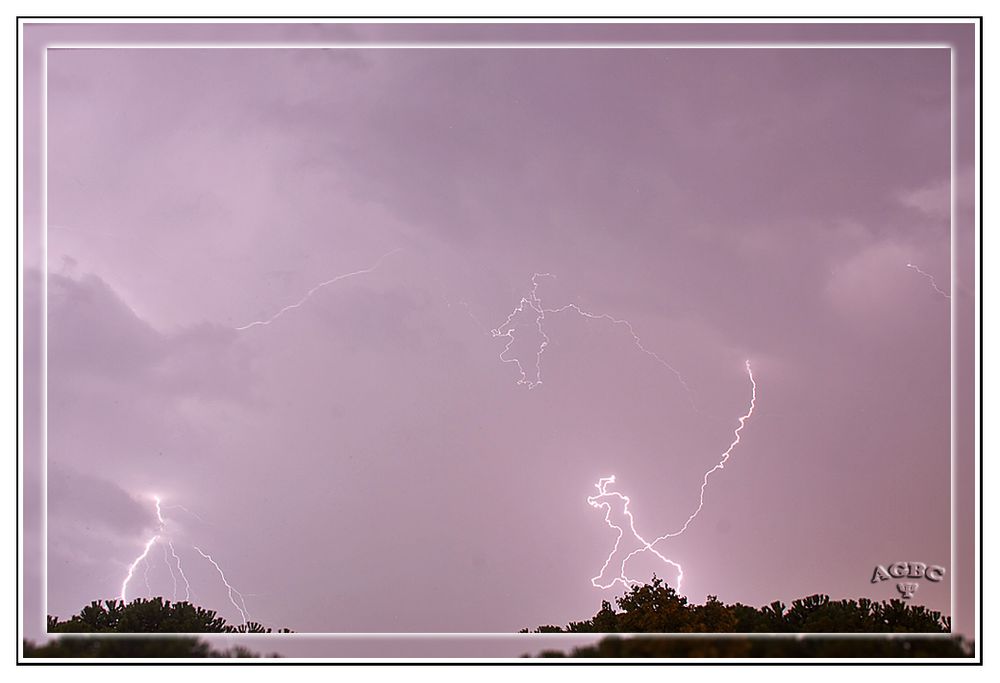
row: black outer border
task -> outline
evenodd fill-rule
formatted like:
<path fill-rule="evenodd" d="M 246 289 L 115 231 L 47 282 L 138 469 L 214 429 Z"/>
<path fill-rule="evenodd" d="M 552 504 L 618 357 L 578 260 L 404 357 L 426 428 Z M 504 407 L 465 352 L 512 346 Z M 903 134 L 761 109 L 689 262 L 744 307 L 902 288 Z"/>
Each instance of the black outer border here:
<path fill-rule="evenodd" d="M 16 107 L 15 148 L 15 237 L 16 245 L 15 310 L 20 299 L 21 269 L 21 246 L 19 228 L 21 201 L 19 183 L 21 176 L 20 158 L 21 144 L 19 132 L 21 121 L 20 85 L 21 81 L 21 30 L 23 19 L 80 19 L 89 21 L 102 19 L 171 20 L 232 19 L 356 19 L 381 21 L 388 19 L 460 19 L 475 23 L 490 22 L 499 26 L 507 19 L 564 19 L 571 24 L 576 19 L 612 19 L 619 20 L 672 19 L 688 20 L 753 19 L 802 19 L 806 24 L 824 19 L 968 19 L 977 21 L 979 52 L 979 146 L 980 197 L 979 202 L 979 262 L 980 284 L 979 309 L 980 389 L 979 434 L 980 442 L 979 463 L 980 475 L 979 498 L 980 598 L 979 602 L 980 640 L 973 642 L 975 661 L 927 662 L 915 659 L 911 662 L 817 662 L 798 657 L 794 661 L 746 662 L 717 661 L 693 662 L 682 659 L 670 661 L 649 661 L 632 658 L 611 662 L 602 661 L 517 659 L 499 662 L 465 661 L 461 659 L 398 662 L 352 661 L 283 662 L 279 659 L 261 659 L 255 660 L 219 659 L 214 666 L 472 666 L 791 666 L 983 666 L 983 638 L 984 604 L 982 587 L 983 565 L 983 400 L 983 302 L 983 195 L 981 190 L 983 178 L 983 16 L 933 15 L 820 15 L 812 16 L 790 15 L 721 16 L 655 15 L 541 15 L 537 16 L 507 15 L 492 16 L 410 15 L 388 16 L 366 15 L 319 16 L 313 15 L 211 15 L 186 16 L 138 15 L 16 15 L 15 20 Z M 17 444 L 15 495 L 17 517 L 15 559 L 17 581 L 15 662 L 17 666 L 75 666 L 83 664 L 98 666 L 205 666 L 209 663 L 170 660 L 140 661 L 90 662 L 83 658 L 75 658 L 64 661 L 35 661 L 20 658 L 21 629 L 20 559 L 19 555 L 21 522 L 20 477 L 21 439 L 15 432 Z M 19 313 L 16 320 L 16 350 L 19 359 L 21 351 L 21 321 Z M 15 404 L 19 417 L 21 409 L 21 395 L 17 390 Z M 16 372 L 19 387 L 22 379 L 20 362 Z"/>

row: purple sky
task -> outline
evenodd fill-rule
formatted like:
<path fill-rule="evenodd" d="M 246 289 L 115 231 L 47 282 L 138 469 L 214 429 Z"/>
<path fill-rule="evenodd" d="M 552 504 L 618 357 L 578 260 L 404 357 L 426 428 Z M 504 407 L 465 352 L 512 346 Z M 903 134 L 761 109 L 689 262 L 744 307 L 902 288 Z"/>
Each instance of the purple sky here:
<path fill-rule="evenodd" d="M 821 592 L 838 597 L 895 597 L 893 584 L 871 585 L 873 566 L 908 559 L 950 567 L 949 304 L 907 262 L 932 273 L 959 308 L 959 325 L 971 319 L 971 279 L 949 292 L 949 51 L 945 49 L 361 50 L 57 49 L 48 53 L 48 612 L 66 617 L 91 599 L 116 597 L 129 564 L 157 528 L 152 493 L 163 497 L 164 514 L 197 602 L 238 621 L 217 573 L 191 547 L 213 554 L 257 621 L 302 632 L 498 632 L 586 618 L 619 592 L 591 586 L 616 537 L 586 500 L 599 477 L 616 474 L 618 490 L 631 497 L 638 531 L 650 539 L 677 527 L 696 508 L 702 476 L 728 446 L 751 391 L 743 363 L 750 358 L 758 386 L 757 406 L 727 467 L 711 477 L 702 512 L 684 535 L 657 546 L 685 568 L 684 592 L 696 603 L 709 594 L 754 605 Z M 738 40 L 872 39 L 952 42 L 971 49 L 969 27 L 645 27 L 550 27 L 551 39 Z M 542 385 L 528 391 L 490 333 L 530 289 L 534 272 L 554 272 L 538 289 L 547 306 L 570 304 L 629 320 L 644 345 L 680 371 L 700 411 L 673 375 L 635 347 L 624 327 L 565 313 L 547 318 Z M 244 40 L 546 39 L 541 30 L 388 27 L 173 27 L 159 39 Z M 35 41 L 143 39 L 167 27 L 33 27 Z M 40 292 L 36 210 L 28 205 L 26 313 L 36 343 Z M 267 326 L 234 329 L 271 316 L 322 281 L 369 267 L 394 248 L 376 270 L 329 285 Z M 959 269 L 971 265 L 971 206 L 959 192 Z M 950 613 L 949 580 L 922 584 L 915 600 Z M 172 597 L 160 546 L 151 551 L 151 590 Z M 523 316 L 511 355 L 531 356 L 540 338 Z M 643 558 L 629 573 L 675 578 L 667 566 Z M 968 142 L 960 136 L 958 179 L 969 190 Z M 969 379 L 971 338 L 963 327 L 960 367 Z M 141 563 L 128 596 L 146 594 Z M 966 97 L 971 64 L 962 64 L 959 96 Z"/>

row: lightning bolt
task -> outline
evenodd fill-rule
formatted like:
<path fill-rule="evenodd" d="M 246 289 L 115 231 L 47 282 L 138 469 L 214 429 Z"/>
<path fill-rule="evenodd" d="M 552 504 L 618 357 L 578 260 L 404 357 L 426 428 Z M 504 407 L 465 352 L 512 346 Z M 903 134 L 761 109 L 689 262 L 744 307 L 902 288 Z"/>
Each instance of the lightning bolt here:
<path fill-rule="evenodd" d="M 164 561 L 170 573 L 173 585 L 173 598 L 176 600 L 178 586 L 177 579 L 177 574 L 181 577 L 185 585 L 185 600 L 190 601 L 190 585 L 183 570 L 180 559 L 175 550 L 172 541 L 168 538 L 165 546 L 162 546 L 164 555 Z M 162 515 L 162 509 L 161 500 L 158 496 L 154 496 L 157 517 L 159 524 L 159 529 L 161 533 L 165 530 L 166 522 Z M 167 554 L 168 549 L 176 565 L 177 573 L 174 572 L 174 568 L 171 564 Z M 183 508 L 184 506 L 174 505 L 169 507 Z M 147 577 L 147 588 L 149 591 L 148 579 Z"/>
<path fill-rule="evenodd" d="M 494 338 L 502 337 L 507 340 L 499 356 L 502 363 L 514 364 L 519 374 L 517 385 L 525 385 L 530 389 L 542 384 L 542 357 L 551 340 L 545 329 L 545 317 L 569 311 L 590 320 L 602 320 L 625 329 L 638 349 L 673 374 L 687 394 L 695 411 L 701 413 L 694 401 L 693 393 L 679 371 L 654 351 L 646 347 L 630 322 L 604 313 L 592 313 L 573 303 L 552 307 L 547 306 L 539 295 L 540 279 L 556 277 L 553 273 L 534 273 L 531 280 L 532 287 L 508 315 L 502 324 L 491 331 Z M 605 523 L 617 532 L 615 543 L 599 574 L 591 580 L 593 586 L 600 588 L 609 588 L 620 582 L 625 586 L 642 583 L 629 578 L 626 573 L 626 565 L 631 558 L 640 553 L 651 552 L 659 559 L 677 570 L 677 589 L 680 590 L 684 574 L 681 565 L 663 555 L 654 547 L 663 540 L 682 535 L 704 507 L 706 491 L 712 474 L 723 469 L 741 440 L 741 432 L 754 411 L 756 400 L 756 383 L 749 360 L 745 364 L 751 387 L 751 400 L 746 414 L 738 418 L 738 424 L 733 433 L 734 438 L 717 463 L 704 474 L 697 507 L 677 530 L 648 541 L 638 533 L 630 506 L 631 499 L 620 492 L 607 489 L 616 480 L 614 475 L 599 479 L 596 485 L 599 493 L 586 499 L 592 507 L 605 510 Z M 534 355 L 533 369 L 528 369 L 519 357 L 509 355 L 515 341 L 517 326 L 514 321 L 523 315 L 533 316 L 535 328 L 541 339 Z M 628 525 L 617 525 L 611 518 L 613 513 L 612 503 L 620 503 Z M 622 544 L 626 531 L 625 526 L 638 545 L 631 544 L 626 548 L 633 548 L 629 553 Z M 610 566 L 619 571 L 609 582 L 606 577 Z"/>
<path fill-rule="evenodd" d="M 491 331 L 493 338 L 502 337 L 508 339 L 499 356 L 501 362 L 515 365 L 519 374 L 518 385 L 527 385 L 529 390 L 543 383 L 541 365 L 542 356 L 551 341 L 544 328 L 545 316 L 568 312 L 572 312 L 582 317 L 592 320 L 602 320 L 625 328 L 631 337 L 635 346 L 674 375 L 686 392 L 694 405 L 693 395 L 690 388 L 678 370 L 656 353 L 645 346 L 628 320 L 616 318 L 606 313 L 593 313 L 585 310 L 575 303 L 570 303 L 554 308 L 546 307 L 538 293 L 541 278 L 556 278 L 553 273 L 535 273 L 531 278 L 532 286 L 530 291 L 509 314 L 503 323 Z M 534 315 L 534 324 L 542 339 L 535 353 L 534 368 L 531 377 L 519 358 L 508 355 L 515 340 L 515 319 L 529 309 Z"/>
<path fill-rule="evenodd" d="M 209 555 L 204 552 L 197 546 L 192 546 L 202 557 L 206 559 L 215 567 L 228 591 L 229 598 L 234 607 L 238 610 L 242 618 L 244 627 L 248 620 L 248 614 L 243 597 L 237 590 L 232 587 L 227 580 L 223 571 L 216 561 Z M 243 603 L 243 608 L 238 604 L 234 597 L 234 593 L 240 597 L 240 602 Z"/>
<path fill-rule="evenodd" d="M 258 326 L 268 326 L 288 311 L 301 307 L 318 291 L 323 288 L 349 278 L 371 273 L 379 267 L 383 260 L 402 250 L 397 248 L 382 255 L 371 267 L 340 275 L 328 280 L 321 282 L 308 290 L 304 296 L 296 302 L 285 306 L 269 318 L 252 322 L 235 328 L 239 332 Z"/>
<path fill-rule="evenodd" d="M 930 274 L 924 271 L 917 266 L 911 263 L 907 263 L 906 266 L 914 270 L 921 275 L 928 279 L 931 285 L 935 291 L 946 299 L 950 299 L 950 295 L 944 291 L 938 286 L 934 277 Z"/>
<path fill-rule="evenodd" d="M 147 540 L 140 555 L 131 563 L 121 588 L 120 599 L 125 604 L 127 595 L 127 589 L 140 562 L 146 562 L 145 577 L 148 596 L 152 594 L 148 576 L 149 568 L 148 557 L 151 549 L 158 541 L 163 545 L 164 561 L 170 573 L 173 584 L 173 595 L 176 600 L 179 585 L 178 576 L 183 583 L 185 590 L 185 601 L 191 601 L 191 585 L 184 571 L 181 560 L 174 546 L 173 539 L 167 536 L 167 523 L 162 514 L 163 509 L 180 508 L 196 517 L 198 516 L 179 505 L 163 506 L 158 496 L 153 496 L 158 524 L 156 534 Z M 201 556 L 211 563 L 220 576 L 227 590 L 230 601 L 239 613 L 245 626 L 250 618 L 243 595 L 229 583 L 224 572 L 216 560 L 197 546 L 192 546 Z M 169 562 L 172 557 L 173 563 Z"/>
<path fill-rule="evenodd" d="M 185 585 L 185 601 L 190 601 L 190 584 L 182 568 L 179 556 L 177 554 L 171 541 L 168 539 L 167 544 L 172 555 L 175 561 L 178 572 L 182 579 Z M 176 580 L 175 582 L 175 595 L 176 593 Z"/>
<path fill-rule="evenodd" d="M 126 602 L 126 592 L 128 584 L 133 577 L 136 568 L 140 562 L 145 560 L 151 548 L 159 538 L 159 535 L 153 535 L 146 543 L 142 552 L 131 564 L 128 569 L 127 575 L 124 580 L 121 587 L 120 598 L 123 603 Z"/>
<path fill-rule="evenodd" d="M 615 577 L 608 583 L 601 583 L 602 579 L 616 554 L 621 551 L 621 542 L 625 532 L 623 528 L 612 522 L 611 517 L 613 510 L 608 498 L 623 502 L 623 514 L 627 517 L 629 529 L 633 537 L 642 544 L 643 548 L 651 551 L 663 562 L 672 566 L 678 571 L 678 588 L 683 575 L 683 570 L 681 565 L 667 558 L 652 547 L 652 543 L 647 542 L 636 530 L 633 516 L 629 508 L 631 501 L 629 497 L 615 491 L 607 491 L 607 485 L 615 483 L 615 475 L 604 478 L 600 478 L 595 486 L 599 492 L 597 496 L 588 497 L 587 501 L 593 507 L 606 509 L 605 520 L 606 524 L 617 531 L 617 535 L 613 549 L 604 563 L 599 574 L 591 579 L 592 586 L 599 588 L 609 588 L 619 581 L 627 587 L 632 583 L 641 584 L 626 577 L 624 573 L 624 566 L 629 556 L 622 560 L 619 575 Z"/>
<path fill-rule="evenodd" d="M 172 597 L 176 602 L 178 585 L 176 576 L 167 554 L 168 551 L 167 546 L 161 544 L 162 551 L 163 549 L 164 562 L 170 573 L 173 585 Z"/>
<path fill-rule="evenodd" d="M 207 522 L 201 517 L 184 506 L 179 504 L 170 504 L 172 505 L 163 506 L 163 509 L 179 509 L 196 519 L 200 522 L 207 524 Z"/>
<path fill-rule="evenodd" d="M 144 582 L 147 590 L 146 595 L 148 597 L 152 597 L 152 590 L 149 581 L 149 576 L 150 564 L 147 556 L 144 560 Z"/>
<path fill-rule="evenodd" d="M 508 340 L 499 356 L 502 363 L 514 363 L 521 377 L 517 380 L 517 385 L 527 385 L 529 390 L 542 383 L 541 372 L 541 357 L 550 340 L 544 330 L 543 322 L 545 314 L 541 301 L 537 295 L 538 285 L 538 278 L 555 276 L 549 273 L 535 273 L 532 278 L 532 288 L 527 297 L 522 297 L 519 303 L 511 312 L 503 323 L 491 331 L 493 337 L 504 337 Z M 516 328 L 513 324 L 514 319 L 520 314 L 524 312 L 527 305 L 536 313 L 535 321 L 536 327 L 542 338 L 536 353 L 535 368 L 535 380 L 530 380 L 519 358 L 505 358 L 515 340 L 515 332 Z"/>
<path fill-rule="evenodd" d="M 156 514 L 160 530 L 164 529 L 166 522 L 162 515 L 161 499 L 157 496 L 154 496 Z"/>
<path fill-rule="evenodd" d="M 592 579 L 592 585 L 599 588 L 609 588 L 620 581 L 626 588 L 630 585 L 643 583 L 628 578 L 626 574 L 626 565 L 631 558 L 643 552 L 651 552 L 664 562 L 673 566 L 678 570 L 677 590 L 680 591 L 684 574 L 681 566 L 658 552 L 654 546 L 663 540 L 679 536 L 685 532 L 704 507 L 706 491 L 712 474 L 723 469 L 735 449 L 741 441 L 741 433 L 754 411 L 757 395 L 757 387 L 749 359 L 745 364 L 751 385 L 751 399 L 747 413 L 738 418 L 738 424 L 733 433 L 734 437 L 728 448 L 721 454 L 719 462 L 704 474 L 697 507 L 678 530 L 657 537 L 648 543 L 635 529 L 633 516 L 629 509 L 630 498 L 619 493 L 607 491 L 607 486 L 615 482 L 614 475 L 599 480 L 597 484 L 599 495 L 588 498 L 588 503 L 597 508 L 603 507 L 607 509 L 605 520 L 607 524 L 618 531 L 618 536 L 612 550 L 598 575 Z M 612 509 L 606 498 L 616 498 L 624 503 L 624 513 L 628 519 L 631 533 L 641 546 L 625 555 L 618 566 L 618 575 L 608 583 L 600 583 L 618 550 L 625 531 L 610 520 Z"/>
<path fill-rule="evenodd" d="M 136 568 L 140 562 L 146 562 L 144 576 L 147 589 L 147 595 L 151 593 L 148 578 L 148 572 L 149 568 L 148 559 L 148 554 L 153 545 L 156 543 L 163 531 L 165 523 L 161 513 L 159 497 L 154 496 L 156 507 L 156 513 L 158 522 L 157 533 L 152 536 L 146 543 L 142 552 L 132 563 L 129 568 L 121 587 L 120 598 L 123 603 L 126 601 L 126 593 L 128 584 L 133 577 Z"/>

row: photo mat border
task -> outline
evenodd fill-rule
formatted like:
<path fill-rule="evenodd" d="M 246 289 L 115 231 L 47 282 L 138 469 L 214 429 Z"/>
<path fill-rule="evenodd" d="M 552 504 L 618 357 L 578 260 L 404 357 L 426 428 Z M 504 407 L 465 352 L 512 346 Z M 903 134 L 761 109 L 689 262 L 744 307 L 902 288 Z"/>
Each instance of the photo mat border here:
<path fill-rule="evenodd" d="M 460 44 L 382 43 L 226 43 L 209 45 L 200 43 L 144 43 L 145 44 L 59 43 L 46 45 L 43 48 L 43 100 L 42 191 L 43 191 L 42 221 L 43 239 L 43 398 L 42 433 L 43 454 L 42 479 L 43 528 L 45 529 L 45 540 L 42 545 L 43 618 L 47 612 L 47 263 L 48 218 L 47 191 L 47 55 L 49 49 L 755 49 L 755 48 L 780 48 L 780 49 L 948 49 L 950 54 L 950 282 L 952 292 L 956 291 L 955 173 L 956 173 L 955 112 L 956 109 L 955 49 L 950 43 L 916 43 L 862 44 L 862 43 L 775 43 L 747 42 L 727 44 L 705 43 L 620 43 L 620 44 L 597 44 L 478 43 L 460 46 Z M 490 24 L 487 19 L 523 19 L 527 22 L 547 23 L 547 18 L 569 23 L 578 19 L 606 20 L 609 25 L 621 23 L 613 20 L 660 19 L 662 23 L 714 23 L 721 19 L 755 19 L 747 24 L 784 19 L 795 23 L 820 23 L 827 18 L 845 19 L 846 17 L 384 17 L 345 16 L 345 17 L 58 17 L 61 19 L 84 18 L 92 21 L 101 19 L 154 22 L 156 19 L 192 19 L 192 23 L 209 22 L 214 18 L 227 23 L 258 23 L 257 19 L 327 20 L 328 24 L 363 19 L 370 23 L 397 23 L 386 19 L 421 19 L 421 22 L 397 22 L 418 25 L 428 20 L 453 19 L 464 23 Z M 908 23 L 907 19 L 918 20 L 911 23 L 925 23 L 923 20 L 950 20 L 950 22 L 976 24 L 975 52 L 978 59 L 976 70 L 975 223 L 973 226 L 977 262 L 974 263 L 976 285 L 980 285 L 982 272 L 981 239 L 982 17 L 857 17 L 859 24 L 878 23 L 877 20 L 885 19 L 886 23 Z M 950 401 L 951 562 L 955 567 L 956 550 L 954 541 L 956 531 L 955 454 L 956 308 L 954 299 L 950 302 L 950 351 L 951 401 Z M 524 636 L 579 636 L 578 634 L 510 634 L 493 632 L 471 633 L 426 632 L 426 633 L 295 633 L 295 634 L 239 634 L 240 639 L 248 636 L 317 637 L 319 638 L 523 637 Z M 613 634 L 624 637 L 695 637 L 728 638 L 728 637 L 801 637 L 871 638 L 885 636 L 891 639 L 904 634 L 846 634 L 830 633 L 830 634 Z M 979 535 L 975 554 L 980 558 L 977 577 L 981 581 L 981 432 L 982 432 L 980 392 L 976 395 L 977 420 L 980 423 L 977 435 L 976 481 L 980 482 L 976 507 L 979 510 Z M 54 17 L 18 17 L 18 133 L 21 134 L 21 103 L 23 74 L 21 61 L 23 19 L 51 19 Z M 977 390 L 981 383 L 981 364 L 980 364 L 982 330 L 979 324 L 982 304 L 975 310 L 978 342 L 974 356 L 977 370 Z M 22 187 L 18 177 L 18 259 L 20 268 L 20 238 L 23 230 Z M 99 635 L 101 638 L 110 635 L 126 637 L 189 637 L 188 634 L 73 634 L 86 636 Z M 953 616 L 955 606 L 955 574 L 953 570 L 950 583 L 950 602 Z M 20 514 L 23 483 L 21 478 L 20 459 L 18 460 L 18 511 Z M 905 637 L 951 638 L 951 634 L 905 634 Z M 980 608 L 975 622 L 981 628 L 982 598 L 978 580 L 976 585 Z M 20 605 L 21 537 L 18 538 L 19 564 L 19 615 L 22 614 Z M 22 166 L 22 150 L 18 139 L 18 170 Z M 19 308 L 22 299 L 18 289 Z"/>

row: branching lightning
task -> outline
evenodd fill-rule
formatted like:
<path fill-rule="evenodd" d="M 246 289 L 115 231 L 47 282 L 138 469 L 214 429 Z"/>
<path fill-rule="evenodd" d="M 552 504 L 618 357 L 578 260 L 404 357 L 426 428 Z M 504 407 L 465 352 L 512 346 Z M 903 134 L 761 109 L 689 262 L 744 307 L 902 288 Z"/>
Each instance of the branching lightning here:
<path fill-rule="evenodd" d="M 756 402 L 756 384 L 749 360 L 745 364 L 751 387 L 750 403 L 746 414 L 738 418 L 738 424 L 733 433 L 733 439 L 716 464 L 704 474 L 696 508 L 678 529 L 648 541 L 637 532 L 629 496 L 608 488 L 617 481 L 614 475 L 599 479 L 596 485 L 597 495 L 588 497 L 588 502 L 592 507 L 605 510 L 605 523 L 617 532 L 615 543 L 599 574 L 591 579 L 592 585 L 599 588 L 610 588 L 619 583 L 626 587 L 643 582 L 628 578 L 626 571 L 628 561 L 640 553 L 649 552 L 677 571 L 677 589 L 680 590 L 684 575 L 682 566 L 659 552 L 655 546 L 666 539 L 678 536 L 685 532 L 704 507 L 706 491 L 712 474 L 723 469 L 740 441 L 743 428 L 753 414 Z M 528 294 L 524 296 L 502 324 L 492 330 L 493 338 L 504 337 L 507 341 L 499 356 L 501 362 L 515 365 L 519 376 L 517 384 L 526 385 L 530 389 L 542 384 L 542 357 L 551 340 L 546 332 L 544 324 L 547 316 L 570 311 L 589 320 L 603 320 L 626 329 L 636 347 L 672 373 L 687 393 L 695 410 L 700 412 L 694 402 L 692 391 L 677 369 L 655 352 L 646 347 L 630 322 L 607 314 L 592 313 L 573 303 L 552 307 L 546 305 L 539 295 L 540 279 L 556 277 L 550 273 L 535 273 L 532 277 L 532 287 Z M 511 355 L 517 327 L 515 321 L 522 315 L 534 316 L 534 328 L 541 338 L 530 367 L 518 357 Z M 618 505 L 626 521 L 616 522 L 612 517 Z"/>
<path fill-rule="evenodd" d="M 191 587 L 182 565 L 181 559 L 176 550 L 172 539 L 167 534 L 167 523 L 162 514 L 162 509 L 177 508 L 187 509 L 178 505 L 162 506 L 159 496 L 154 496 L 157 521 L 156 533 L 146 541 L 142 552 L 130 565 L 121 586 L 120 599 L 124 604 L 127 600 L 127 589 L 140 562 L 145 562 L 146 566 L 144 576 L 148 595 L 152 595 L 148 574 L 149 570 L 149 554 L 153 546 L 159 541 L 162 545 L 164 562 L 170 574 L 173 585 L 173 597 L 176 601 L 179 587 L 178 576 L 184 585 L 184 600 L 189 601 L 191 597 Z M 229 583 L 222 569 L 213 557 L 197 546 L 190 546 L 213 566 L 220 576 L 227 590 L 230 601 L 239 613 L 245 626 L 250 617 L 242 594 Z M 238 603 L 234 596 L 239 597 Z"/>
<path fill-rule="evenodd" d="M 924 271 L 917 266 L 911 263 L 907 263 L 906 266 L 914 270 L 921 275 L 928 279 L 928 280 L 935 291 L 946 299 L 950 299 L 950 295 L 941 289 L 936 282 L 935 278 L 930 274 Z"/>
<path fill-rule="evenodd" d="M 625 328 L 631 337 L 635 346 L 673 374 L 687 393 L 693 404 L 693 397 L 690 388 L 678 370 L 656 353 L 645 346 L 628 320 L 616 318 L 608 314 L 596 314 L 585 310 L 575 303 L 570 303 L 554 308 L 547 308 L 538 294 L 539 278 L 556 278 L 553 273 L 535 273 L 531 278 L 532 286 L 530 291 L 509 314 L 503 323 L 491 331 L 494 338 L 503 337 L 508 339 L 499 357 L 502 362 L 512 364 L 517 368 L 519 374 L 518 385 L 526 385 L 530 390 L 543 383 L 541 364 L 542 355 L 551 341 L 544 328 L 544 324 L 547 314 L 556 314 L 571 311 L 582 317 L 592 320 L 603 320 Z M 508 356 L 515 339 L 516 326 L 514 322 L 519 315 L 525 313 L 527 308 L 533 312 L 535 319 L 534 324 L 542 339 L 535 353 L 534 369 L 531 377 L 519 358 Z"/>
<path fill-rule="evenodd" d="M 328 280 L 321 282 L 308 290 L 304 296 L 296 302 L 285 306 L 269 318 L 261 320 L 257 320 L 235 328 L 239 332 L 258 326 L 267 326 L 289 311 L 300 307 L 304 304 L 318 291 L 323 288 L 343 280 L 357 276 L 371 273 L 377 269 L 385 258 L 402 250 L 397 248 L 382 255 L 371 267 L 340 275 Z"/>
<path fill-rule="evenodd" d="M 140 562 L 145 562 L 144 578 L 148 594 L 152 593 L 149 582 L 149 567 L 148 556 L 153 545 L 162 540 L 165 544 L 163 551 L 164 562 L 170 574 L 173 586 L 173 598 L 177 598 L 179 585 L 178 575 L 183 582 L 185 590 L 185 600 L 191 600 L 191 587 L 171 538 L 165 536 L 166 522 L 162 514 L 163 507 L 159 497 L 154 496 L 158 526 L 155 534 L 146 541 L 142 552 L 130 565 L 121 586 L 120 596 L 121 602 L 126 602 L 128 587 Z M 297 301 L 285 306 L 268 318 L 254 321 L 235 328 L 238 332 L 259 326 L 268 326 L 289 311 L 301 307 L 318 291 L 343 280 L 374 272 L 385 259 L 402 250 L 398 248 L 383 254 L 371 267 L 343 274 L 317 284 L 310 289 Z M 223 570 L 213 557 L 197 546 L 192 546 L 196 552 L 214 566 L 228 592 L 229 600 L 240 615 L 245 626 L 249 616 L 243 595 L 230 584 Z M 200 517 L 180 505 L 171 505 L 166 508 L 178 508 L 202 521 Z"/>
<path fill-rule="evenodd" d="M 592 579 L 592 584 L 599 588 L 609 588 L 619 581 L 625 586 L 643 583 L 627 578 L 626 565 L 631 558 L 643 552 L 651 552 L 664 562 L 673 566 L 678 570 L 677 591 L 681 589 L 683 570 L 679 564 L 661 555 L 653 546 L 664 540 L 681 535 L 685 532 L 704 507 L 706 490 L 712 474 L 723 469 L 741 439 L 741 432 L 754 411 L 756 399 L 756 384 L 749 361 L 746 361 L 746 368 L 751 384 L 751 400 L 746 414 L 738 418 L 738 425 L 733 432 L 734 438 L 727 449 L 722 453 L 719 462 L 704 474 L 699 496 L 699 503 L 680 528 L 675 531 L 667 533 L 648 542 L 637 533 L 634 526 L 634 518 L 628 508 L 631 499 L 619 493 L 607 490 L 607 486 L 615 482 L 614 475 L 599 480 L 597 484 L 599 495 L 588 498 L 588 503 L 597 508 L 604 507 L 608 510 L 604 520 L 619 532 L 614 546 L 599 574 Z M 616 554 L 621 550 L 620 546 L 624 530 L 610 521 L 612 510 L 607 498 L 616 498 L 624 502 L 624 513 L 628 519 L 631 533 L 641 546 L 623 556 L 619 564 L 615 565 L 619 573 L 610 582 L 602 583 L 602 579 Z"/>
<path fill-rule="evenodd" d="M 606 583 L 601 583 L 606 580 L 605 574 L 616 555 L 625 551 L 621 544 L 625 533 L 623 528 L 612 521 L 611 516 L 613 512 L 611 500 L 622 502 L 622 513 L 627 517 L 629 530 L 633 538 L 641 544 L 643 550 L 649 550 L 665 563 L 674 567 L 678 573 L 678 590 L 683 576 L 683 570 L 681 565 L 667 558 L 653 548 L 653 544 L 645 540 L 636 530 L 633 516 L 629 508 L 631 498 L 615 491 L 607 491 L 607 485 L 615 483 L 615 475 L 599 479 L 596 485 L 599 495 L 588 497 L 588 503 L 598 509 L 602 508 L 606 509 L 605 520 L 606 524 L 617 531 L 617 535 L 614 546 L 598 575 L 591 579 L 592 585 L 599 588 L 609 588 L 619 581 L 627 587 L 633 583 L 642 584 L 626 577 L 624 573 L 624 567 L 632 552 L 621 560 L 619 574 Z"/>

